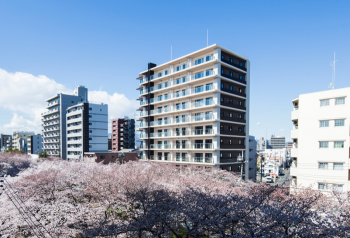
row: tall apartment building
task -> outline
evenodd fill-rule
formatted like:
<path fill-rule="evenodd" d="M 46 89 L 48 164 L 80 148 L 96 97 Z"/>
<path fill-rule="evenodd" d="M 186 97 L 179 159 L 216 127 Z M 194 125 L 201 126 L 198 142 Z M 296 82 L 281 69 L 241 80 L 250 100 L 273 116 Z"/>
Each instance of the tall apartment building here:
<path fill-rule="evenodd" d="M 12 148 L 12 135 L 8 135 L 2 134 L 0 136 L 0 148 L 1 152 L 3 152 L 9 148 Z"/>
<path fill-rule="evenodd" d="M 67 126 L 66 128 L 67 132 L 67 152 L 66 159 L 82 159 L 85 152 L 108 152 L 108 105 L 102 103 L 100 104 L 91 103 L 87 102 L 83 102 L 67 108 L 66 118 Z"/>
<path fill-rule="evenodd" d="M 88 89 L 83 86 L 79 85 L 74 91 L 73 95 L 68 95 L 60 93 L 46 100 L 47 104 L 47 112 L 41 113 L 43 125 L 42 123 L 43 150 L 47 151 L 48 155 L 52 155 L 60 157 L 66 160 L 66 149 L 67 145 L 66 136 L 66 116 L 67 108 L 82 102 L 87 102 L 88 98 Z"/>
<path fill-rule="evenodd" d="M 257 143 L 257 150 L 258 152 L 263 151 L 266 149 L 270 149 L 271 147 L 268 140 L 265 140 L 264 137 L 260 137 L 259 141 Z"/>
<path fill-rule="evenodd" d="M 311 186 L 316 189 L 325 190 L 334 189 L 346 192 L 350 190 L 350 175 L 349 156 L 350 152 L 349 143 L 350 93 L 350 88 L 338 89 L 299 95 L 299 97 L 292 100 L 294 107 L 291 116 L 293 127 L 291 134 L 294 144 L 291 150 L 291 156 L 293 160 L 291 170 L 291 175 L 293 178 L 293 185 L 300 186 Z"/>
<path fill-rule="evenodd" d="M 12 144 L 12 149 L 18 148 L 17 149 L 22 151 L 25 153 L 27 153 L 28 145 L 28 141 L 27 141 L 29 137 L 35 134 L 34 132 L 22 131 L 15 131 L 14 133 L 13 131 Z"/>
<path fill-rule="evenodd" d="M 42 150 L 42 136 L 39 134 L 35 135 L 33 135 L 29 136 L 27 140 L 28 144 L 28 154 L 39 154 Z"/>
<path fill-rule="evenodd" d="M 112 120 L 112 151 L 119 151 L 123 149 L 134 149 L 135 147 L 135 121 L 134 119 L 130 119 L 127 117 L 125 117 L 121 119 L 116 119 Z"/>
<path fill-rule="evenodd" d="M 285 137 L 272 135 L 271 138 L 270 143 L 271 141 L 271 149 L 282 149 L 286 147 L 285 141 Z"/>
<path fill-rule="evenodd" d="M 140 123 L 141 159 L 148 159 L 161 162 L 169 162 L 178 165 L 194 165 L 208 167 L 215 167 L 231 171 L 240 172 L 244 162 L 242 157 L 249 158 L 249 93 L 250 81 L 249 60 L 245 57 L 215 44 L 158 66 L 152 63 L 148 63 L 148 70 L 141 72 L 139 76 L 140 84 L 139 88 L 140 92 Z M 246 174 L 250 171 L 246 165 Z"/>

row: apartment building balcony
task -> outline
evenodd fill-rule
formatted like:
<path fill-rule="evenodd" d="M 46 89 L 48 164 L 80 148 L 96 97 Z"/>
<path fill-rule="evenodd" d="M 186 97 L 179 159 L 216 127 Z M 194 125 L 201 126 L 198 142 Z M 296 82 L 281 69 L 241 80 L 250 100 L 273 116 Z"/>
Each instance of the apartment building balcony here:
<path fill-rule="evenodd" d="M 48 111 L 41 113 L 42 116 L 54 114 L 59 112 L 60 111 L 57 107 L 57 109 L 52 109 Z"/>
<path fill-rule="evenodd" d="M 60 133 L 52 133 L 50 134 L 46 134 L 45 136 L 45 134 L 41 137 L 46 138 L 60 137 Z"/>
<path fill-rule="evenodd" d="M 153 121 L 150 122 L 150 126 L 153 127 L 165 125 L 171 126 L 172 125 L 186 124 L 191 123 L 201 122 L 208 121 L 216 119 L 215 118 L 213 114 L 208 114 L 210 115 L 198 116 L 189 116 L 185 118 L 177 118 L 165 120 L 161 120 Z M 140 128 L 143 128 L 148 127 L 149 122 L 141 122 L 140 124 Z"/>
<path fill-rule="evenodd" d="M 295 121 L 299 119 L 299 110 L 293 110 L 291 113 L 291 120 L 294 121 Z"/>
<path fill-rule="evenodd" d="M 47 150 L 60 149 L 60 146 L 58 145 L 46 145 L 42 146 L 42 150 L 43 149 Z"/>
<path fill-rule="evenodd" d="M 294 177 L 297 177 L 298 175 L 298 171 L 297 162 L 298 161 L 294 160 L 293 161 L 290 168 L 290 175 Z"/>
<path fill-rule="evenodd" d="M 52 102 L 51 102 L 47 104 L 46 108 L 49 108 L 59 105 L 60 101 L 59 103 L 59 100 L 57 100 Z"/>
<path fill-rule="evenodd" d="M 239 83 L 243 85 L 246 85 L 247 84 L 246 80 L 235 77 L 225 73 L 221 73 L 220 75 L 225 78 L 232 80 Z"/>
<path fill-rule="evenodd" d="M 293 157 L 297 158 L 298 156 L 298 148 L 292 148 L 291 151 L 291 157 Z"/>
<path fill-rule="evenodd" d="M 218 163 L 225 164 L 241 164 L 245 162 L 243 159 L 233 158 L 220 158 L 220 162 Z"/>
<path fill-rule="evenodd" d="M 47 128 L 41 130 L 44 132 L 57 131 L 61 130 L 60 129 L 60 127 L 50 127 L 52 128 Z"/>
<path fill-rule="evenodd" d="M 210 70 L 204 71 L 196 74 L 187 76 L 180 79 L 169 82 L 162 84 L 157 85 L 150 88 L 150 92 L 154 93 L 155 92 L 166 91 L 162 89 L 165 89 L 169 90 L 173 87 L 175 87 L 181 84 L 185 84 L 191 82 L 208 79 L 212 77 L 213 76 L 218 76 L 218 74 L 214 74 L 213 70 L 212 69 Z M 148 93 L 149 89 L 145 87 L 141 90 L 140 91 L 140 95 L 143 95 Z"/>
<path fill-rule="evenodd" d="M 299 133 L 298 126 L 294 126 L 292 130 L 291 131 L 291 138 L 293 139 L 297 139 L 299 137 L 298 134 Z"/>
<path fill-rule="evenodd" d="M 47 127 L 47 126 L 51 126 L 60 124 L 60 121 L 56 120 L 56 121 L 49 122 L 42 124 L 42 126 Z"/>
<path fill-rule="evenodd" d="M 58 139 L 46 139 L 48 140 L 43 140 L 43 142 L 41 143 L 46 144 L 58 143 L 61 141 Z"/>
<path fill-rule="evenodd" d="M 68 131 L 82 129 L 82 123 L 78 123 L 80 124 L 70 125 L 67 126 L 67 131 L 70 132 Z"/>
<path fill-rule="evenodd" d="M 44 118 L 41 119 L 43 122 L 52 120 L 60 118 L 59 114 L 55 115 Z"/>
<path fill-rule="evenodd" d="M 176 66 L 172 68 L 168 67 L 167 69 L 163 70 L 164 72 L 160 73 L 156 73 L 150 77 L 150 81 L 155 81 L 169 77 L 174 77 L 175 73 L 177 76 L 181 71 L 183 73 L 191 71 L 198 69 L 198 71 L 200 67 L 204 68 L 209 66 L 207 65 L 217 61 L 216 57 L 213 55 L 209 56 L 207 56 L 201 60 L 196 60 L 188 62 L 184 62 L 181 66 Z M 148 82 L 149 81 L 148 77 L 142 77 L 144 78 L 140 79 L 140 84 L 144 84 Z M 165 72 L 166 70 L 167 72 L 166 74 Z"/>

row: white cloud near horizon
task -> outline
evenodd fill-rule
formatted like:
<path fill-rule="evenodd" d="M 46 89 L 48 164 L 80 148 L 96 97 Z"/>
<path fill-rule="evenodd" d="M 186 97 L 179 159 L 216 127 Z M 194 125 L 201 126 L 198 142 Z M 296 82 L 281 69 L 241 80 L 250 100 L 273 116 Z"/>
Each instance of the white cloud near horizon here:
<path fill-rule="evenodd" d="M 258 122 L 257 121 L 256 126 L 258 126 L 262 123 Z"/>
<path fill-rule="evenodd" d="M 41 113 L 46 110 L 46 99 L 60 93 L 69 94 L 73 94 L 73 89 L 69 89 L 65 85 L 58 83 L 54 80 L 43 75 L 35 76 L 31 74 L 21 72 L 11 73 L 0 68 L 0 109 L 6 109 L 12 112 L 13 116 L 11 120 L 0 126 L 0 133 L 12 134 L 12 132 L 18 130 L 33 131 L 36 133 L 41 133 Z M 89 100 L 96 101 L 108 104 L 109 114 L 109 123 L 111 118 L 120 118 L 124 116 L 128 116 L 132 118 L 138 106 L 137 100 L 129 100 L 125 95 L 116 93 L 110 95 L 104 91 L 89 91 Z"/>

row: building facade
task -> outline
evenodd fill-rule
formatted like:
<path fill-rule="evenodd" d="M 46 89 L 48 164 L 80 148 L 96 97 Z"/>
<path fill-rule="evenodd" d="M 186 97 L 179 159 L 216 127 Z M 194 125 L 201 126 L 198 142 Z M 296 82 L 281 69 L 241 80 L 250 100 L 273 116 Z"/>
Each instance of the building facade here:
<path fill-rule="evenodd" d="M 268 140 L 265 140 L 264 137 L 260 137 L 260 138 L 257 143 L 257 150 L 258 152 L 263 151 L 266 149 L 270 149 L 272 147 L 269 144 Z"/>
<path fill-rule="evenodd" d="M 141 72 L 138 78 L 140 82 L 140 109 L 140 149 L 142 150 L 141 159 L 148 159 L 161 162 L 168 162 L 180 165 L 192 165 L 208 167 L 214 167 L 237 172 L 241 172 L 244 164 L 244 159 L 249 157 L 249 107 L 250 61 L 245 57 L 215 44 L 179 58 L 158 66 L 152 63 L 148 63 L 148 70 Z M 247 165 L 245 170 L 247 175 L 249 170 Z"/>
<path fill-rule="evenodd" d="M 134 149 L 135 147 L 135 121 L 134 119 L 130 119 L 127 117 L 123 117 L 125 118 L 112 120 L 112 151 L 119 151 L 123 149 Z"/>
<path fill-rule="evenodd" d="M 73 95 L 68 95 L 60 93 L 46 100 L 47 104 L 47 111 L 42 113 L 42 128 L 43 145 L 42 149 L 47 151 L 47 154 L 59 157 L 66 159 L 66 155 L 67 153 L 66 149 L 67 145 L 66 128 L 66 116 L 67 108 L 82 102 L 87 102 L 88 98 L 88 89 L 83 86 L 79 85 L 74 91 Z"/>
<path fill-rule="evenodd" d="M 300 95 L 300 96 L 292 101 L 294 107 L 291 116 L 293 127 L 291 134 L 293 141 L 293 147 L 291 150 L 291 156 L 293 160 L 291 169 L 292 185 L 298 186 L 311 186 L 315 189 L 319 189 L 323 191 L 328 191 L 332 189 L 347 192 L 350 188 L 349 182 L 350 178 L 349 155 L 350 151 L 349 146 L 349 131 L 350 103 L 349 99 L 350 95 L 350 88 L 338 89 Z"/>
<path fill-rule="evenodd" d="M 249 136 L 249 179 L 256 181 L 257 165 L 257 155 L 258 157 L 257 150 L 257 141 L 256 141 L 254 136 Z"/>
<path fill-rule="evenodd" d="M 102 103 L 98 104 L 85 102 L 67 108 L 66 119 L 67 124 L 66 128 L 67 132 L 67 153 L 66 158 L 72 160 L 82 159 L 85 152 L 108 152 L 108 105 Z"/>
<path fill-rule="evenodd" d="M 285 139 L 285 137 L 272 135 L 271 138 L 270 143 L 271 141 L 271 149 L 281 149 L 286 148 Z"/>
<path fill-rule="evenodd" d="M 8 135 L 2 134 L 0 136 L 0 148 L 1 152 L 3 152 L 7 150 L 9 148 L 13 149 L 12 148 L 12 135 Z"/>
<path fill-rule="evenodd" d="M 28 140 L 28 154 L 39 154 L 42 150 L 42 136 L 39 134 L 35 135 L 33 135 L 28 137 L 27 142 Z"/>
<path fill-rule="evenodd" d="M 28 147 L 28 138 L 36 133 L 33 132 L 23 131 L 15 131 L 14 133 L 13 131 L 12 144 L 12 149 L 18 148 L 17 149 L 22 151 L 25 153 L 27 153 Z"/>

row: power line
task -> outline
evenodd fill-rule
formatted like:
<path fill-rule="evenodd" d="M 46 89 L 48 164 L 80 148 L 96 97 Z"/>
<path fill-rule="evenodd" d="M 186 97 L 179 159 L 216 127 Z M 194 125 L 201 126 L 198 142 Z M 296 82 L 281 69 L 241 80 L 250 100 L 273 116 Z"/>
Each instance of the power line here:
<path fill-rule="evenodd" d="M 32 221 L 30 221 L 34 224 L 31 225 L 29 221 L 28 223 L 28 221 L 24 216 L 23 214 L 25 214 L 25 212 L 21 211 L 17 206 L 5 189 L 4 187 L 4 192 L 6 193 L 8 197 L 14 205 L 19 212 L 22 217 L 26 222 L 34 234 L 38 237 L 39 237 L 36 232 L 33 228 L 32 225 L 36 226 L 35 225 Z"/>
<path fill-rule="evenodd" d="M 28 217 L 35 227 L 39 232 L 42 236 L 42 237 L 46 237 L 45 236 L 39 228 L 38 230 L 38 228 L 27 213 L 29 212 L 35 219 L 44 230 L 48 233 L 51 238 L 52 236 L 47 230 L 39 221 L 31 211 L 20 198 L 15 192 L 13 188 L 8 181 L 7 181 L 5 177 L 4 180 L 7 184 L 8 185 L 4 184 L 10 193 L 17 202 L 20 207 L 21 207 L 24 212 Z M 19 210 L 12 200 L 9 196 L 7 192 L 5 191 L 8 196 L 16 207 Z M 17 201 L 19 200 L 20 202 Z M 22 207 L 21 205 L 22 202 Z"/>

